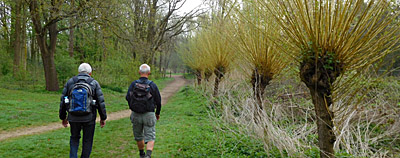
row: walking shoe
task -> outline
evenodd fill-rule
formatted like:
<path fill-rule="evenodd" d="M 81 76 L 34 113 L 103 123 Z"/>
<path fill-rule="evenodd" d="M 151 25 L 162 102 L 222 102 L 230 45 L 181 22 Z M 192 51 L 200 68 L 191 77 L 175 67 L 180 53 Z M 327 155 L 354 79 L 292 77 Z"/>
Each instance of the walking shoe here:
<path fill-rule="evenodd" d="M 140 158 L 147 158 L 147 156 L 145 155 L 140 155 Z"/>
<path fill-rule="evenodd" d="M 151 158 L 151 156 L 147 155 L 146 154 L 145 158 Z"/>

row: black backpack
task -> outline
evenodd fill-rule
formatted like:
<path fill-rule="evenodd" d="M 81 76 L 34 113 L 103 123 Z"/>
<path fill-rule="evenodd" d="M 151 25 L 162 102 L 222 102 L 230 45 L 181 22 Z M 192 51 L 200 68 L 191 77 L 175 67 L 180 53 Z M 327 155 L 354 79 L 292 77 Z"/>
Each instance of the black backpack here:
<path fill-rule="evenodd" d="M 144 81 L 138 80 L 137 80 L 133 83 L 135 83 L 132 88 L 132 91 L 129 92 L 130 99 L 128 103 L 131 110 L 137 113 L 141 113 L 150 112 L 154 111 L 155 106 L 154 108 L 153 98 L 150 92 L 150 84 L 153 82 L 149 80 Z"/>
<path fill-rule="evenodd" d="M 93 99 L 93 94 L 92 86 L 89 84 L 94 80 L 93 78 L 89 78 L 85 80 L 83 79 L 79 79 L 76 76 L 73 78 L 74 84 L 68 95 L 69 100 L 69 105 L 68 112 L 73 115 L 81 116 L 86 115 L 92 113 L 92 105 L 94 104 Z"/>

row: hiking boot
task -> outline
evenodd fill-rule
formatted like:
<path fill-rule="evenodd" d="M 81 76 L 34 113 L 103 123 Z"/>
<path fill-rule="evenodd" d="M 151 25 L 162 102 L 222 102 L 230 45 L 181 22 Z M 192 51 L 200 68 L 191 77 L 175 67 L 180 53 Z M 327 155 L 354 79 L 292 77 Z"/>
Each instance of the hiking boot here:
<path fill-rule="evenodd" d="M 151 156 L 147 155 L 146 154 L 145 158 L 151 158 Z"/>
<path fill-rule="evenodd" d="M 140 158 L 147 158 L 147 156 L 145 155 L 140 155 Z"/>

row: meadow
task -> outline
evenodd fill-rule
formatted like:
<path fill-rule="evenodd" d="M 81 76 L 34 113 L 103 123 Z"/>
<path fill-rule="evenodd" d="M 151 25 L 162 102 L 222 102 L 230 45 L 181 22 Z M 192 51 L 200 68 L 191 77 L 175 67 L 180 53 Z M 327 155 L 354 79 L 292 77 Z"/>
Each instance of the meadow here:
<path fill-rule="evenodd" d="M 60 98 L 62 90 L 55 92 L 51 92 L 40 90 L 37 86 L 34 90 L 33 85 L 22 87 L 12 82 L 7 82 L 3 80 L 2 84 L 0 87 L 0 108 L 0 132 L 5 131 L 10 131 L 31 126 L 38 126 L 59 121 L 58 114 Z M 125 97 L 129 84 L 126 88 L 112 87 L 103 86 L 102 90 L 105 97 L 107 112 L 114 112 L 128 109 L 128 106 Z M 164 88 L 173 78 L 164 78 L 153 81 L 158 84 L 160 89 Z"/>
<path fill-rule="evenodd" d="M 169 103 L 163 106 L 160 120 L 157 123 L 157 138 L 155 148 L 153 153 L 153 157 L 248 157 L 268 157 L 270 153 L 266 153 L 260 140 L 253 139 L 247 136 L 232 132 L 224 132 L 214 127 L 216 117 L 210 117 L 208 100 L 192 87 L 188 86 L 180 90 L 175 96 L 170 99 Z M 66 157 L 69 153 L 69 127 L 58 130 L 44 133 L 37 135 L 26 136 L 5 140 L 0 145 L 0 157 Z M 129 118 L 107 122 L 106 127 L 100 129 L 97 124 L 96 129 L 92 157 L 131 157 L 139 155 L 133 138 L 132 127 Z M 57 95 L 55 94 L 46 94 L 49 95 Z"/>

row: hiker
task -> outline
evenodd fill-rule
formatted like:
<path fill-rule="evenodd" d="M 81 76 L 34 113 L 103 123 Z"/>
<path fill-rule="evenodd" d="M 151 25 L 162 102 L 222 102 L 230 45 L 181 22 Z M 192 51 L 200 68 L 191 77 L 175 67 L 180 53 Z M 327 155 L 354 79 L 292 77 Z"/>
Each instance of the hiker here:
<path fill-rule="evenodd" d="M 95 122 L 97 113 L 97 109 L 100 116 L 100 127 L 102 128 L 105 126 L 107 117 L 106 112 L 104 97 L 100 86 L 98 82 L 91 77 L 92 73 L 92 69 L 90 65 L 86 63 L 82 63 L 78 69 L 79 74 L 76 76 L 68 80 L 64 87 L 61 98 L 60 108 L 59 113 L 59 117 L 62 121 L 62 125 L 66 128 L 69 122 L 70 126 L 70 130 L 71 134 L 70 139 L 70 158 L 77 158 L 77 154 L 79 145 L 79 141 L 81 137 L 81 130 L 83 130 L 82 151 L 81 158 L 89 158 L 91 153 L 93 143 L 93 139 L 95 130 Z M 66 116 L 68 111 L 68 117 Z"/>
<path fill-rule="evenodd" d="M 129 88 L 126 97 L 127 102 L 128 100 L 129 107 L 132 111 L 130 119 L 131 119 L 134 137 L 137 143 L 139 149 L 139 153 L 141 158 L 145 157 L 150 158 L 154 147 L 156 130 L 155 131 L 156 120 L 159 120 L 160 116 L 161 106 L 161 96 L 158 88 L 156 84 L 148 79 L 150 72 L 150 66 L 146 64 L 142 64 L 139 68 L 140 79 L 132 82 Z M 146 154 L 144 151 L 145 144 L 147 144 L 147 149 Z"/>

